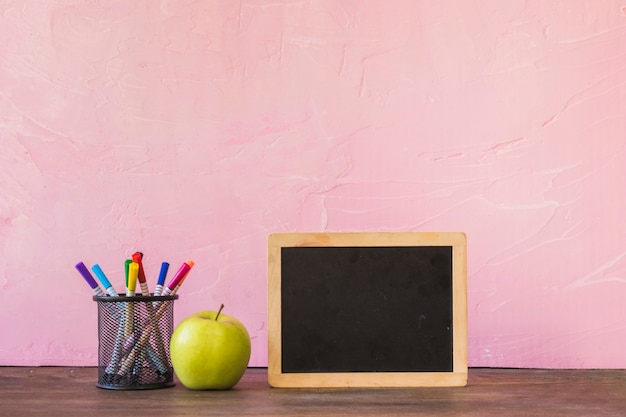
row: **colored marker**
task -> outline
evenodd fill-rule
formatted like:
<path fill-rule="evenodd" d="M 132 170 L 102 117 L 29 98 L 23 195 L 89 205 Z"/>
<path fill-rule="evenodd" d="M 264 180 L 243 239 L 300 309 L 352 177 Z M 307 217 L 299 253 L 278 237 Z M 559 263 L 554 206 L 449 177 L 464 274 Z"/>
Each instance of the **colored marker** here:
<path fill-rule="evenodd" d="M 162 262 L 160 272 L 158 279 L 157 284 L 155 288 L 154 295 L 157 296 L 161 295 L 161 294 L 168 270 L 170 264 L 166 262 Z"/>
<path fill-rule="evenodd" d="M 192 260 L 187 260 L 186 262 L 189 266 L 190 267 L 189 269 L 181 279 L 176 286 L 172 294 L 175 294 L 182 285 L 186 279 L 191 269 L 195 264 Z"/>
<path fill-rule="evenodd" d="M 115 303 L 115 310 L 113 311 L 109 310 L 116 321 L 118 325 L 114 347 L 108 366 L 106 368 L 106 374 L 113 375 L 117 370 L 122 358 L 122 350 L 126 332 L 127 332 L 126 323 L 126 318 L 129 314 L 126 310 L 127 306 L 123 303 Z M 113 297 L 118 297 L 119 295 L 113 289 L 114 296 L 109 289 L 109 294 Z M 130 333 L 130 327 L 128 331 Z M 128 314 L 123 314 L 125 312 Z"/>
<path fill-rule="evenodd" d="M 118 296 L 118 294 L 115 290 L 110 282 L 99 265 L 100 264 L 95 264 L 92 266 L 92 270 L 95 274 L 110 296 L 114 296 L 112 297 Z"/>
<path fill-rule="evenodd" d="M 165 346 L 164 346 L 160 331 L 158 328 L 158 321 L 155 316 L 154 309 L 152 303 L 146 303 L 146 307 L 152 327 L 156 330 L 154 334 L 156 341 L 156 345 L 159 353 L 159 357 L 166 358 Z M 150 294 L 142 264 L 143 253 L 137 252 L 132 255 L 133 263 L 138 266 L 138 279 L 141 289 L 142 295 L 148 297 Z M 140 364 L 144 361 L 145 349 L 141 349 L 140 353 L 135 365 Z"/>
<path fill-rule="evenodd" d="M 135 295 L 136 285 L 137 280 L 138 276 L 139 268 L 138 264 L 132 261 L 129 265 L 129 270 L 128 283 L 127 287 L 126 296 L 131 297 Z"/>
<path fill-rule="evenodd" d="M 92 289 L 95 295 L 102 297 L 107 295 L 104 292 L 99 286 L 83 262 L 80 262 L 75 265 L 75 267 L 82 276 L 87 283 Z"/>
<path fill-rule="evenodd" d="M 187 263 L 183 263 L 179 269 L 170 281 L 166 287 L 163 291 L 162 295 L 165 296 L 172 294 L 173 291 L 178 288 L 180 283 L 184 278 L 191 268 L 193 266 L 186 262 Z"/>
<path fill-rule="evenodd" d="M 125 259 L 125 287 L 128 287 L 129 266 L 133 261 L 131 259 L 127 259 L 126 261 Z"/>
<path fill-rule="evenodd" d="M 85 280 L 92 289 L 96 295 L 102 297 L 106 296 L 86 267 L 83 262 L 79 262 L 75 267 L 81 274 Z M 119 357 L 115 360 L 116 355 L 119 356 L 119 350 L 118 346 L 121 346 L 122 338 L 118 335 L 116 342 L 115 348 L 117 352 L 114 351 L 113 355 L 114 359 L 112 360 L 107 368 L 107 372 L 111 372 L 115 370 L 120 359 Z M 113 306 L 109 306 L 109 304 L 105 304 L 105 306 L 115 319 L 119 321 L 120 318 L 118 309 Z M 99 274 L 96 270 L 102 271 L 99 267 L 94 269 L 94 271 L 98 276 Z M 102 274 L 102 275 L 108 284 L 108 279 Z M 108 285 L 103 282 L 104 287 Z"/>
<path fill-rule="evenodd" d="M 125 311 L 124 334 L 125 338 L 129 337 L 133 334 L 134 328 L 134 303 L 125 303 Z M 138 265 L 132 261 L 129 265 L 128 284 L 126 290 L 126 297 L 133 297 L 135 294 L 136 284 L 138 272 Z"/>
<path fill-rule="evenodd" d="M 136 253 L 132 255 L 133 262 L 135 262 L 138 266 L 138 279 L 141 290 L 142 296 L 150 296 L 148 285 L 146 279 L 144 269 L 142 263 L 142 255 L 140 252 L 136 252 Z"/>

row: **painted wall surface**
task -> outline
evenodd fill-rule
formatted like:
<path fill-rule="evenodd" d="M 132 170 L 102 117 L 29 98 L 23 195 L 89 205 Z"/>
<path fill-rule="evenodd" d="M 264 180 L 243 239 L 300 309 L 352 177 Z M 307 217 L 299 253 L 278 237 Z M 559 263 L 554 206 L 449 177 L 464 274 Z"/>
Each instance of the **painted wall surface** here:
<path fill-rule="evenodd" d="M 253 336 L 252 366 L 267 365 L 266 238 L 273 231 L 465 231 L 468 237 L 469 366 L 538 367 L 626 367 L 626 0 L 389 1 L 143 0 L 129 1 L 53 0 L 0 0 L 0 365 L 95 365 L 97 360 L 96 305 L 73 265 L 99 263 L 121 291 L 124 259 L 140 249 L 152 287 L 162 260 L 176 268 L 188 258 L 197 262 L 175 305 L 176 322 L 195 311 L 226 305 L 225 313 L 241 318 Z"/>

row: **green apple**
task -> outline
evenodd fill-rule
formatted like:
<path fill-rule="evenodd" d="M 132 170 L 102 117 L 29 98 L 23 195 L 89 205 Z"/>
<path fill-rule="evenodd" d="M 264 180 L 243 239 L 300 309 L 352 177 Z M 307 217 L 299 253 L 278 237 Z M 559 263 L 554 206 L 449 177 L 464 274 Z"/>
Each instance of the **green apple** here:
<path fill-rule="evenodd" d="M 249 334 L 243 324 L 235 318 L 221 313 L 223 306 L 217 311 L 206 310 L 195 313 L 182 320 L 176 327 L 172 335 L 170 343 L 170 356 L 175 373 L 182 384 L 186 387 L 193 390 L 220 390 L 232 388 L 242 377 L 249 362 L 251 351 L 251 342 Z"/>

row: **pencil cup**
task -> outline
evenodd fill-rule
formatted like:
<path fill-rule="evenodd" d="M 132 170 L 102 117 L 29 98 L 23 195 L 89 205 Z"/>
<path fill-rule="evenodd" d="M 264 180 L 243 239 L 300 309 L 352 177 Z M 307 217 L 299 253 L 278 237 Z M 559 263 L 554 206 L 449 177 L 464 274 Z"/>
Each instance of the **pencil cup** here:
<path fill-rule="evenodd" d="M 106 389 L 123 390 L 156 389 L 174 386 L 173 378 L 174 374 L 169 354 L 169 345 L 173 329 L 173 302 L 178 298 L 177 294 L 166 296 L 121 296 L 117 297 L 103 296 L 93 296 L 98 306 L 98 378 L 97 387 Z"/>

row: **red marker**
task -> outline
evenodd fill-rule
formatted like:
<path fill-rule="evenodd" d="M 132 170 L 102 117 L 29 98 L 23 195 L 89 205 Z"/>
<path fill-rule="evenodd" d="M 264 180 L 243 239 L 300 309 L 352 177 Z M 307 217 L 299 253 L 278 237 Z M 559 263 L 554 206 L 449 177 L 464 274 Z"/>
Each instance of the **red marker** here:
<path fill-rule="evenodd" d="M 144 296 L 150 296 L 150 294 L 145 275 L 144 269 L 142 263 L 142 252 L 137 252 L 132 255 L 132 259 L 138 266 L 138 272 L 137 279 L 140 285 L 142 294 Z"/>

